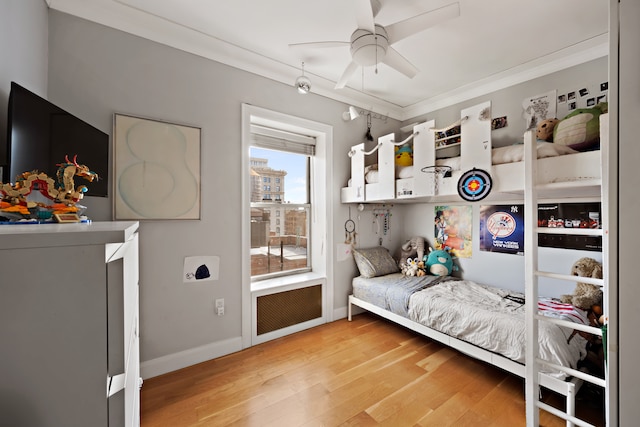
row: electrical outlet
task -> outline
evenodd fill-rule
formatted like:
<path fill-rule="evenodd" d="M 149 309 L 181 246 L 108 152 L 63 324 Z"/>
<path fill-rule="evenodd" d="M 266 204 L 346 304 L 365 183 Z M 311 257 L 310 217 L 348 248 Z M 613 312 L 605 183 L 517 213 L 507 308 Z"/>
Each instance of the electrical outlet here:
<path fill-rule="evenodd" d="M 216 299 L 215 301 L 216 313 L 219 317 L 220 316 L 224 315 L 224 299 Z"/>

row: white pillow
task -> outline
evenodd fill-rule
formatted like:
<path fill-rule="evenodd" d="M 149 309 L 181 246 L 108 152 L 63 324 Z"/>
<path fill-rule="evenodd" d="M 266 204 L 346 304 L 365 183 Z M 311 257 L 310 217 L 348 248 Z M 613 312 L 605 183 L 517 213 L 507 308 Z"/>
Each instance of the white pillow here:
<path fill-rule="evenodd" d="M 408 166 L 396 166 L 396 178 L 400 179 L 404 179 L 411 178 L 414 176 L 414 167 L 415 166 L 412 165 Z"/>

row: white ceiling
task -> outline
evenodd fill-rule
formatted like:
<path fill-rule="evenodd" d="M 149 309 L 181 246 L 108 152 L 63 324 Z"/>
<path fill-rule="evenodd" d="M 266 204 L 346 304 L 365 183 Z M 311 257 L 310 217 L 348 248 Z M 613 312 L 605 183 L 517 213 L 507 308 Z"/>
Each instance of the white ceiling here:
<path fill-rule="evenodd" d="M 398 42 L 392 46 L 420 70 L 411 80 L 383 63 L 379 65 L 358 70 L 343 89 L 333 89 L 351 58 L 348 47 L 293 49 L 288 44 L 318 41 L 349 41 L 352 32 L 357 28 L 354 0 L 45 0 L 52 8 L 231 65 L 293 86 L 303 60 L 306 74 L 312 81 L 312 92 L 403 120 L 488 92 L 606 55 L 608 51 L 608 2 L 604 0 L 458 0 L 461 15 Z M 454 0 L 380 0 L 382 8 L 374 21 L 384 26 L 450 4 Z"/>

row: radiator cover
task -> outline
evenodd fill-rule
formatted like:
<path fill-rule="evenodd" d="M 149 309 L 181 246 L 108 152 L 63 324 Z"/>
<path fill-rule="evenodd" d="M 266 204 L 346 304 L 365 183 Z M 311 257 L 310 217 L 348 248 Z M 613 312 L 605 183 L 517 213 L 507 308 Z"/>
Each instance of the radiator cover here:
<path fill-rule="evenodd" d="M 287 327 L 322 317 L 322 285 L 318 284 L 313 286 L 257 297 L 257 335 L 275 331 Z"/>

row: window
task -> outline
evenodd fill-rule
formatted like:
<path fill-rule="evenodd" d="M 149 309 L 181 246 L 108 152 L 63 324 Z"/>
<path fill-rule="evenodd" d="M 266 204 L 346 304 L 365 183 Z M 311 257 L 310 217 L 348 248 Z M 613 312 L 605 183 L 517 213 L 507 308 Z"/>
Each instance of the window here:
<path fill-rule="evenodd" d="M 332 126 L 308 119 L 285 114 L 249 104 L 242 104 L 242 153 L 239 164 L 242 170 L 242 208 L 240 214 L 242 218 L 242 344 L 244 348 L 333 320 L 334 285 L 332 280 L 327 279 L 331 272 L 332 239 L 330 230 L 334 230 L 334 221 L 331 201 L 332 190 L 335 186 L 333 182 L 333 130 Z M 262 180 L 255 176 L 254 167 L 264 166 L 267 160 L 261 161 L 250 158 L 250 152 L 255 140 L 252 130 L 255 125 L 282 131 L 286 134 L 307 135 L 312 142 L 315 138 L 314 153 L 308 157 L 308 176 L 306 181 L 309 186 L 308 207 L 302 206 L 306 211 L 306 222 L 308 268 L 279 273 L 273 273 L 272 277 L 252 276 L 250 259 L 254 246 L 252 240 L 252 225 L 257 221 L 272 221 L 276 217 L 281 219 L 280 232 L 287 235 L 286 218 L 295 207 L 289 200 L 288 186 L 292 174 L 273 177 L 272 183 L 281 185 L 280 203 L 272 203 L 280 208 L 274 212 L 251 208 L 262 199 L 256 196 L 261 194 Z M 322 317 L 261 335 L 257 334 L 259 319 L 257 311 L 258 299 L 273 294 L 280 294 L 291 289 L 301 289 L 318 284 L 322 286 Z M 294 227 L 293 234 L 305 232 L 302 226 Z M 271 193 L 275 199 L 277 193 Z"/>
<path fill-rule="evenodd" d="M 265 183 L 278 182 L 274 193 L 270 184 L 263 184 L 262 187 L 251 185 L 252 193 L 257 188 L 262 188 L 262 194 L 251 194 L 251 278 L 255 280 L 312 270 L 311 259 L 309 254 L 311 199 L 310 165 L 315 151 L 315 138 L 264 126 L 251 125 L 251 144 L 249 152 L 252 179 Z M 259 167 L 254 159 L 261 159 Z M 282 227 L 280 222 L 277 218 L 283 218 Z"/>

